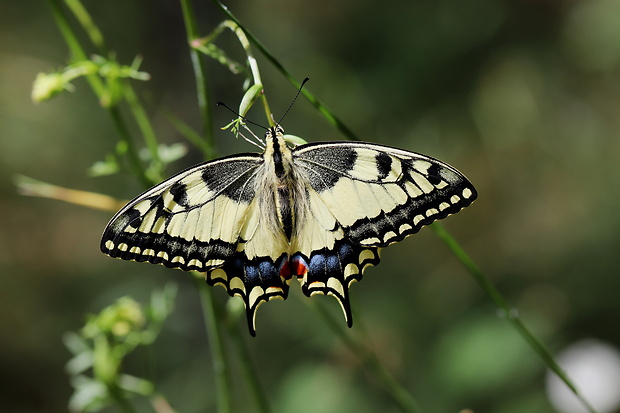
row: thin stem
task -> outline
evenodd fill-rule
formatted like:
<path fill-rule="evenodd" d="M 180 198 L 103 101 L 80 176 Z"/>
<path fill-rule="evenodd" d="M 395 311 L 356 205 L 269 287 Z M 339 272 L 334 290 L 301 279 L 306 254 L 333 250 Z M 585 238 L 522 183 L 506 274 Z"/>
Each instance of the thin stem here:
<path fill-rule="evenodd" d="M 15 175 L 14 182 L 18 190 L 21 195 L 41 197 L 58 200 L 90 208 L 113 212 L 118 211 L 126 202 L 114 198 L 107 195 L 86 191 L 76 190 L 51 184 L 21 175 Z"/>
<path fill-rule="evenodd" d="M 214 136 L 212 128 L 212 115 L 210 101 L 210 96 L 206 79 L 206 67 L 198 51 L 191 47 L 193 41 L 199 37 L 199 33 L 194 11 L 190 0 L 181 0 L 182 11 L 185 24 L 188 43 L 190 47 L 190 57 L 192 62 L 196 84 L 198 104 L 202 122 L 202 130 L 204 138 L 208 143 L 207 147 L 214 148 Z M 208 159 L 214 156 L 213 152 L 209 153 L 205 153 L 205 157 Z"/>
<path fill-rule="evenodd" d="M 231 13 L 229 9 L 218 0 L 213 0 L 216 5 L 233 21 L 242 28 L 249 41 L 266 57 L 268 61 L 272 63 L 277 70 L 298 89 L 302 83 L 295 78 L 255 36 L 243 26 L 237 18 Z M 354 140 L 360 140 L 358 136 L 351 130 L 330 110 L 305 87 L 301 92 L 325 118 L 331 124 L 344 135 L 349 139 Z"/>
<path fill-rule="evenodd" d="M 158 146 L 155 134 L 145 110 L 141 104 L 129 82 L 124 81 L 122 85 L 123 94 L 128 103 L 137 125 L 143 136 L 150 153 L 155 173 L 154 180 L 159 181 L 162 179 L 161 172 L 162 165 L 159 156 Z M 102 34 L 84 7 L 79 0 L 64 0 L 92 42 L 102 55 L 106 55 L 109 53 Z"/>
<path fill-rule="evenodd" d="M 68 19 L 64 11 L 60 0 L 48 0 L 53 16 L 60 31 L 73 57 L 74 61 L 88 60 L 86 52 L 84 51 L 68 21 Z M 105 88 L 103 81 L 95 74 L 89 74 L 85 77 L 99 99 L 103 95 Z"/>
<path fill-rule="evenodd" d="M 108 108 L 108 112 L 111 116 L 114 124 L 121 140 L 126 145 L 130 168 L 137 178 L 138 177 L 143 185 L 147 187 L 152 186 L 154 182 L 149 179 L 146 173 L 146 170 L 139 156 L 130 132 L 117 106 L 112 107 Z"/>
<path fill-rule="evenodd" d="M 336 320 L 326 308 L 324 304 L 317 300 L 311 300 L 311 304 L 317 308 L 323 320 L 330 328 L 360 360 L 364 362 L 366 366 L 382 384 L 402 411 L 406 413 L 421 413 L 422 411 L 417 403 L 406 389 L 399 384 L 372 350 L 362 344 L 360 340 L 354 337 L 344 328 L 342 323 Z"/>
<path fill-rule="evenodd" d="M 140 159 L 128 127 L 117 107 L 108 107 L 107 110 L 116 128 L 121 140 L 126 144 L 131 171 L 140 179 L 142 183 L 150 186 L 152 184 L 145 174 L 145 170 Z M 77 38 L 62 7 L 60 0 L 47 0 L 57 25 L 63 37 L 71 52 L 74 61 L 83 61 L 88 60 L 87 55 Z M 85 77 L 98 98 L 101 99 L 104 94 L 106 88 L 101 78 L 95 74 L 89 74 Z"/>
<path fill-rule="evenodd" d="M 162 172 L 162 164 L 159 155 L 159 151 L 157 139 L 149 118 L 142 104 L 141 104 L 132 87 L 127 81 L 123 81 L 123 88 L 124 96 L 127 102 L 135 120 L 149 150 L 156 176 L 152 177 L 157 183 L 163 179 Z"/>
<path fill-rule="evenodd" d="M 236 358 L 241 369 L 241 372 L 253 398 L 254 398 L 254 403 L 259 413 L 270 413 L 271 411 L 265 392 L 264 392 L 248 351 L 244 341 L 240 336 L 238 323 L 234 323 L 229 330 L 230 337 L 235 349 Z"/>
<path fill-rule="evenodd" d="M 262 80 L 256 59 L 254 56 L 250 43 L 245 32 L 235 21 L 228 20 L 221 23 L 227 27 L 236 35 L 246 54 L 250 69 L 253 76 L 254 84 L 258 84 L 263 85 Z M 264 92 L 263 92 L 260 97 L 268 122 L 270 126 L 275 126 L 275 123 L 271 109 L 269 107 L 268 101 Z"/>
<path fill-rule="evenodd" d="M 440 223 L 436 222 L 430 225 L 435 232 L 459 260 L 466 269 L 480 285 L 482 288 L 500 310 L 500 315 L 509 321 L 522 337 L 539 356 L 543 361 L 571 390 L 579 399 L 589 412 L 595 413 L 595 411 L 588 401 L 583 397 L 567 375 L 557 363 L 552 354 L 543 343 L 539 341 L 521 319 L 518 312 L 515 308 L 510 307 L 499 292 L 477 266 L 474 262 L 458 243 L 445 229 Z"/>
<path fill-rule="evenodd" d="M 93 44 L 99 51 L 100 54 L 105 55 L 108 53 L 108 49 L 105 43 L 103 35 L 92 19 L 89 13 L 79 0 L 64 0 L 65 4 L 67 5 L 79 22 L 82 27 L 85 31 Z"/>
<path fill-rule="evenodd" d="M 208 142 L 196 131 L 190 126 L 184 122 L 177 116 L 165 109 L 160 109 L 160 113 L 172 124 L 174 128 L 192 144 L 204 154 L 207 159 L 213 158 L 214 148 L 210 147 Z"/>
<path fill-rule="evenodd" d="M 215 302 L 212 289 L 201 278 L 199 273 L 195 273 L 200 294 L 200 299 L 203 312 L 203 318 L 205 322 L 205 328 L 211 344 L 211 354 L 214 370 L 216 386 L 217 408 L 218 413 L 230 413 L 232 410 L 232 402 L 230 390 L 230 381 L 228 367 L 228 361 L 220 324 L 221 315 Z"/>

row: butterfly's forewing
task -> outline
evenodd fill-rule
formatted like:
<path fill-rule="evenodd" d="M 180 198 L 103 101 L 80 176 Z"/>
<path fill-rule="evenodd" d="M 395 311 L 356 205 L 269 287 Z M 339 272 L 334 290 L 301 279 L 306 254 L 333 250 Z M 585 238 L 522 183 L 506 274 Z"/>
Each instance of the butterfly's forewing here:
<path fill-rule="evenodd" d="M 293 151 L 295 164 L 344 231 L 344 235 L 353 243 L 366 247 L 384 247 L 418 231 L 423 226 L 456 212 L 472 203 L 477 195 L 473 185 L 458 171 L 445 163 L 424 155 L 385 146 L 366 143 L 344 142 L 328 142 L 300 146 Z"/>
<path fill-rule="evenodd" d="M 154 187 L 132 200 L 112 218 L 104 232 L 101 243 L 101 250 L 108 255 L 128 260 L 146 261 L 184 270 L 206 271 L 220 266 L 235 253 L 239 235 L 246 222 L 250 205 L 255 196 L 254 180 L 263 160 L 257 153 L 224 158 L 201 164 L 180 173 Z"/>

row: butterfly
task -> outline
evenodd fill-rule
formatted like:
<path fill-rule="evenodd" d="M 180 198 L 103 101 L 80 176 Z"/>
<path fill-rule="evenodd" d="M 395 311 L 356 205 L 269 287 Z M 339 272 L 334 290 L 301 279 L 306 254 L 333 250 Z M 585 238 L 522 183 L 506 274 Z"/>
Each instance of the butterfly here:
<path fill-rule="evenodd" d="M 250 334 L 256 335 L 255 316 L 259 305 L 274 298 L 286 299 L 290 281 L 297 276 L 305 296 L 325 294 L 334 296 L 340 302 L 348 327 L 353 325 L 348 289 L 353 282 L 361 280 L 364 269 L 380 262 L 379 250 L 419 231 L 421 227 L 448 216 L 471 204 L 477 198 L 477 191 L 464 175 L 446 163 L 425 155 L 373 143 L 338 141 L 305 144 L 289 148 L 280 125 L 267 129 L 263 153 L 246 153 L 224 157 L 197 165 L 183 171 L 140 194 L 114 215 L 105 229 L 101 242 L 101 252 L 116 258 L 158 264 L 187 271 L 205 272 L 207 284 L 224 286 L 230 296 L 239 296 L 244 301 Z"/>

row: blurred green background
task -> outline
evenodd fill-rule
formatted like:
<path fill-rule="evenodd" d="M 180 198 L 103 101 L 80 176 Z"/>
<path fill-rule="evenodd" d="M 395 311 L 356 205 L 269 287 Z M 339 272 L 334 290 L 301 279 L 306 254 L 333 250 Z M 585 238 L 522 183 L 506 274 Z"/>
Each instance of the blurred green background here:
<path fill-rule="evenodd" d="M 479 200 L 444 224 L 553 353 L 583 338 L 595 338 L 613 345 L 620 344 L 619 312 L 620 176 L 620 2 L 613 0 L 564 1 L 560 0 L 415 0 L 410 2 L 261 0 L 227 2 L 229 7 L 297 78 L 311 77 L 307 87 L 363 139 L 436 156 L 463 171 L 479 189 Z M 99 253 L 99 237 L 111 214 L 60 202 L 18 195 L 12 180 L 16 173 L 67 187 L 108 194 L 126 200 L 143 190 L 129 174 L 90 178 L 86 169 L 113 150 L 118 135 L 84 80 L 75 81 L 76 91 L 35 106 L 29 99 L 36 73 L 60 69 L 70 56 L 45 2 L 30 0 L 0 1 L 0 281 L 0 404 L 5 412 L 65 412 L 71 389 L 63 366 L 70 357 L 61 340 L 64 332 L 81 328 L 87 313 L 97 312 L 124 294 L 146 302 L 152 290 L 173 279 L 180 287 L 175 311 L 152 350 L 155 382 L 178 412 L 216 411 L 212 368 L 196 285 L 189 275 L 157 266 L 112 260 Z M 545 366 L 495 310 L 490 300 L 432 232 L 427 230 L 383 251 L 381 266 L 367 270 L 364 281 L 351 288 L 356 330 L 363 331 L 390 371 L 427 412 L 550 412 L 554 411 L 545 394 Z M 306 303 L 296 285 L 287 301 L 267 303 L 257 314 L 258 338 L 245 338 L 275 412 L 390 412 L 398 410 L 383 390 Z M 163 107 L 194 127 L 200 128 L 192 70 L 179 2 L 112 1 L 84 1 L 120 61 L 128 65 L 137 53 L 145 57 L 141 69 L 151 74 L 151 82 L 133 82 L 149 108 L 160 141 L 170 143 L 184 141 L 159 112 Z M 341 138 L 304 99 L 299 99 L 283 124 L 287 132 L 314 141 Z M 242 95 L 242 78 L 207 60 L 212 99 L 236 106 Z M 259 56 L 266 92 L 276 117 L 285 111 L 296 90 Z M 225 17 L 209 2 L 195 2 L 203 35 Z M 255 150 L 216 128 L 220 155 Z M 171 174 L 201 160 L 200 153 L 191 149 L 188 155 L 168 168 Z M 229 33 L 217 43 L 241 60 L 240 46 Z M 225 125 L 232 116 L 226 110 L 214 109 L 215 128 Z M 342 316 L 333 298 L 314 297 L 325 301 L 337 318 Z M 229 297 L 217 286 L 216 297 L 223 302 Z M 265 124 L 260 109 L 250 117 Z M 242 396 L 237 411 L 246 411 Z"/>

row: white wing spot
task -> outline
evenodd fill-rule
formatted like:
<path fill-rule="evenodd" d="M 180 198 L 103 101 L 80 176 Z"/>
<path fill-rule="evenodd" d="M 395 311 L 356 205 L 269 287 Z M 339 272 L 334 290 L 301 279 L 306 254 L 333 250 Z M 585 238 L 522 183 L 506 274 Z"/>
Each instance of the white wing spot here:
<path fill-rule="evenodd" d="M 140 254 L 141 250 L 141 248 L 139 247 L 135 246 L 131 248 L 130 248 L 129 252 L 132 253 L 136 254 Z"/>
<path fill-rule="evenodd" d="M 225 260 L 221 259 L 213 259 L 208 261 L 203 265 L 206 267 L 215 267 L 220 266 L 224 264 Z M 223 270 L 220 269 L 218 270 L 223 272 Z"/>
<path fill-rule="evenodd" d="M 398 236 L 397 235 L 397 234 L 391 230 L 383 235 L 384 242 L 387 242 L 392 239 Z"/>
<path fill-rule="evenodd" d="M 469 188 L 465 188 L 462 193 L 463 197 L 466 199 L 470 198 L 472 196 L 472 192 Z"/>
<path fill-rule="evenodd" d="M 414 226 L 417 226 L 420 222 L 424 220 L 426 218 L 422 215 L 416 215 L 413 220 Z"/>
<path fill-rule="evenodd" d="M 325 283 L 316 281 L 318 282 L 312 282 L 309 286 L 312 290 L 310 294 L 310 296 L 312 296 L 316 294 L 324 294 L 323 291 L 319 290 L 325 288 Z"/>
<path fill-rule="evenodd" d="M 348 277 L 352 275 L 356 275 L 359 274 L 359 270 L 357 266 L 355 264 L 351 263 L 350 263 L 345 267 L 344 272 L 345 277 Z M 350 285 L 351 281 L 349 284 Z"/>
<path fill-rule="evenodd" d="M 240 277 L 235 277 L 230 280 L 230 289 L 239 289 L 243 291 L 245 294 L 245 287 L 243 282 Z M 226 276 L 222 277 L 220 276 L 219 278 L 225 279 L 227 278 Z M 224 273 L 225 275 L 224 271 L 220 269 L 215 271 L 220 271 Z"/>
<path fill-rule="evenodd" d="M 370 250 L 364 249 L 366 250 L 362 250 L 358 258 L 358 262 L 361 263 L 365 261 L 367 259 L 373 259 L 374 257 L 374 255 L 371 250 Z"/>
<path fill-rule="evenodd" d="M 157 257 L 159 257 L 163 259 L 164 261 L 168 261 L 169 259 L 169 258 L 168 254 L 164 251 L 159 251 L 161 252 L 157 253 Z"/>
<path fill-rule="evenodd" d="M 200 260 L 196 259 L 193 259 L 189 261 L 188 266 L 195 266 L 199 268 L 201 268 L 203 264 L 202 263 Z"/>
<path fill-rule="evenodd" d="M 124 243 L 120 244 L 119 243 L 118 250 L 119 250 L 124 252 L 128 250 L 128 245 Z"/>
<path fill-rule="evenodd" d="M 249 302 L 251 307 L 254 305 L 265 292 L 263 288 L 259 286 L 255 286 L 250 293 L 249 298 Z"/>
<path fill-rule="evenodd" d="M 107 242 L 106 240 L 105 246 L 107 249 L 111 251 L 112 250 L 115 248 L 115 244 L 110 240 L 108 240 Z"/>
<path fill-rule="evenodd" d="M 214 280 L 218 279 L 222 280 L 226 280 L 228 279 L 227 274 L 223 269 L 219 268 L 209 273 L 210 280 Z M 241 283 L 242 288 L 243 290 L 243 284 L 239 278 L 235 278 Z M 233 285 L 233 284 L 232 280 L 230 284 L 231 290 Z M 225 285 L 220 282 L 216 283 L 222 285 L 226 287 Z"/>
<path fill-rule="evenodd" d="M 409 230 L 412 229 L 412 226 L 406 223 L 405 223 L 400 226 L 399 231 L 400 233 L 404 233 L 404 232 Z"/>
<path fill-rule="evenodd" d="M 438 210 L 434 208 L 431 208 L 426 211 L 426 215 L 427 217 L 431 217 L 433 215 L 437 214 L 439 212 Z"/>
<path fill-rule="evenodd" d="M 184 264 L 185 263 L 185 259 L 181 256 L 175 256 L 171 261 L 172 263 L 179 262 L 180 264 Z"/>
<path fill-rule="evenodd" d="M 450 198 L 450 202 L 454 204 L 456 204 L 460 201 L 460 197 L 458 195 L 454 195 Z"/>
<path fill-rule="evenodd" d="M 450 204 L 446 202 L 442 202 L 439 206 L 439 210 L 442 211 L 450 207 Z"/>
<path fill-rule="evenodd" d="M 268 287 L 266 291 L 268 295 L 269 294 L 275 294 L 282 293 L 282 288 L 278 287 Z M 275 296 L 272 298 L 278 298 L 283 300 L 283 297 L 281 296 Z"/>
<path fill-rule="evenodd" d="M 332 277 L 328 279 L 327 286 L 335 291 L 342 296 L 344 296 L 344 290 L 342 285 L 340 281 L 333 277 Z"/>

